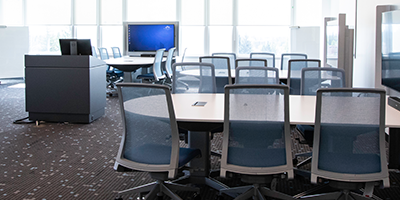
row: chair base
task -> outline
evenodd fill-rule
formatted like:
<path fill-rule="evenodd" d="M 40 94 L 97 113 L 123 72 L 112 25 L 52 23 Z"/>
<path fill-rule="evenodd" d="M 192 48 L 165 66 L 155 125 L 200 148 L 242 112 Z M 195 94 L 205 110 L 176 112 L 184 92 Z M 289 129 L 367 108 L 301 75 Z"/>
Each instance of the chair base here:
<path fill-rule="evenodd" d="M 306 196 L 301 197 L 301 199 L 305 199 L 322 200 L 331 200 L 329 199 L 336 200 L 371 200 L 371 198 L 369 197 L 365 197 L 361 195 L 354 192 L 352 192 L 348 190 L 345 190 L 336 192 L 321 194 Z"/>
<path fill-rule="evenodd" d="M 144 199 L 154 199 L 158 196 L 161 196 L 166 195 L 172 199 L 173 200 L 182 200 L 178 195 L 173 192 L 173 191 L 177 190 L 182 191 L 190 191 L 195 192 L 199 195 L 201 189 L 193 187 L 174 183 L 157 180 L 158 181 L 154 182 L 140 186 L 121 191 L 118 192 L 118 197 L 115 199 L 121 199 L 121 195 L 129 194 L 134 193 L 147 193 L 147 194 Z"/>
<path fill-rule="evenodd" d="M 274 190 L 271 190 L 265 187 L 260 187 L 260 185 L 258 184 L 253 184 L 255 185 L 231 188 L 225 189 L 220 190 L 220 195 L 222 194 L 226 194 L 230 196 L 232 196 L 236 194 L 236 196 L 235 200 L 246 200 L 253 197 L 253 199 L 264 200 L 266 199 L 265 196 L 273 198 L 278 199 L 286 200 L 293 199 L 293 197 L 279 192 Z"/>

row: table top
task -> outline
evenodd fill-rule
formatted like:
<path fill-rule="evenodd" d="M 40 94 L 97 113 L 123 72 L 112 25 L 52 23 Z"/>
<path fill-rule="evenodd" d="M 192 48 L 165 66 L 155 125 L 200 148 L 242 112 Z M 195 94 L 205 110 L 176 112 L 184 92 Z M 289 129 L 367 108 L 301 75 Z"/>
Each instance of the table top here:
<path fill-rule="evenodd" d="M 215 122 L 222 123 L 224 118 L 224 94 L 173 94 L 172 96 L 174 104 L 175 113 L 177 121 L 198 122 Z M 292 124 L 313 125 L 315 118 L 315 110 L 316 96 L 290 95 L 290 123 Z M 400 111 L 397 110 L 386 104 L 386 127 L 400 128 Z M 196 101 L 207 102 L 205 106 L 192 106 Z"/>
<path fill-rule="evenodd" d="M 218 77 L 228 77 L 228 71 L 223 69 L 215 69 L 215 76 Z M 192 70 L 188 69 L 190 70 L 185 70 L 180 72 L 181 74 L 193 76 L 199 76 L 199 71 L 197 70 Z M 279 78 L 282 79 L 286 79 L 288 74 L 288 71 L 286 70 L 279 70 Z M 231 69 L 231 75 L 233 79 L 235 76 L 235 69 Z"/>
<path fill-rule="evenodd" d="M 154 57 L 120 57 L 122 58 L 117 58 L 113 59 L 103 60 L 109 65 L 114 66 L 125 65 L 123 66 L 130 65 L 152 65 L 154 62 Z"/>

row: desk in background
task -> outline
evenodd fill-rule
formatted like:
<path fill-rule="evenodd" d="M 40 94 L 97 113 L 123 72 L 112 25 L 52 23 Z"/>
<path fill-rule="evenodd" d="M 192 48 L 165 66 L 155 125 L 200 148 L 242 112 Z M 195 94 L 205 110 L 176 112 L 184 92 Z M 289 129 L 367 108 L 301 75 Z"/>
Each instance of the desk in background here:
<path fill-rule="evenodd" d="M 125 82 L 132 82 L 132 72 L 136 72 L 139 69 L 148 68 L 153 66 L 154 61 L 154 57 L 122 57 L 120 58 L 104 60 L 107 64 L 108 65 L 116 68 L 124 72 L 124 78 Z M 167 58 L 163 58 L 163 63 L 166 59 Z"/>

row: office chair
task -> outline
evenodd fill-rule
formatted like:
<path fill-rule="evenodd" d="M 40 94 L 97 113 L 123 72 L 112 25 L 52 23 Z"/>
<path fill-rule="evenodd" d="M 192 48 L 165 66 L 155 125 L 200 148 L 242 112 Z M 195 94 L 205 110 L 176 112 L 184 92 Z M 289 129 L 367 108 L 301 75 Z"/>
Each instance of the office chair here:
<path fill-rule="evenodd" d="M 113 55 L 114 58 L 118 58 L 122 57 L 121 54 L 119 47 L 111 47 Z"/>
<path fill-rule="evenodd" d="M 220 189 L 220 194 L 226 194 L 230 196 L 236 197 L 235 200 L 244 200 L 252 197 L 256 199 L 265 199 L 264 196 L 280 199 L 292 199 L 291 196 L 269 189 L 264 185 L 274 182 L 274 176 L 287 173 L 289 179 L 294 177 L 292 162 L 289 113 L 289 91 L 287 86 L 275 84 L 273 85 L 230 85 L 225 87 L 225 109 L 221 165 L 221 177 L 226 177 L 227 173 L 232 173 L 239 174 L 243 182 L 253 184 L 248 186 L 224 189 Z"/>
<path fill-rule="evenodd" d="M 252 66 L 252 67 L 254 66 L 267 67 L 267 60 L 265 59 L 236 59 L 236 63 L 235 65 L 237 69 L 237 67 L 246 66 Z"/>
<path fill-rule="evenodd" d="M 275 67 L 275 55 L 274 53 L 258 52 L 253 52 L 251 53 L 250 54 L 250 58 L 253 59 L 266 59 L 267 61 L 268 67 Z"/>
<path fill-rule="evenodd" d="M 214 65 L 210 63 L 192 62 L 187 62 L 185 63 L 174 63 L 172 66 L 173 73 L 174 74 L 172 81 L 172 94 L 183 93 L 216 93 L 216 81 L 215 74 Z M 189 69 L 184 72 L 190 72 L 190 74 L 177 73 L 177 69 L 182 67 L 183 65 Z M 185 86 L 183 89 L 182 85 Z M 186 86 L 189 88 L 187 90 Z"/>
<path fill-rule="evenodd" d="M 314 67 L 320 67 L 321 65 L 321 61 L 316 59 L 293 59 L 288 61 L 288 69 L 287 84 L 290 88 L 290 94 L 293 95 L 299 95 L 300 93 L 301 75 L 301 71 L 303 68 Z"/>
<path fill-rule="evenodd" d="M 288 70 L 288 61 L 294 59 L 308 59 L 306 54 L 296 53 L 283 53 L 281 56 L 281 70 Z"/>
<path fill-rule="evenodd" d="M 171 84 L 172 82 L 173 72 L 172 70 L 173 58 L 176 48 L 174 47 L 175 48 L 170 48 L 168 51 L 167 59 L 166 61 L 164 74 L 166 75 L 168 83 Z"/>
<path fill-rule="evenodd" d="M 277 68 L 267 67 L 237 67 L 236 70 L 235 84 L 279 84 L 279 71 Z"/>
<path fill-rule="evenodd" d="M 153 68 L 153 72 L 151 73 L 139 75 L 138 74 L 137 79 L 142 79 L 142 81 L 153 83 L 159 83 L 163 84 L 165 81 L 166 76 L 164 74 L 162 68 L 162 61 L 165 48 L 164 48 L 156 51 L 156 54 L 154 59 Z"/>
<path fill-rule="evenodd" d="M 188 148 L 180 148 L 177 122 L 176 121 L 171 95 L 168 87 L 161 85 L 130 83 L 121 83 L 117 85 L 123 125 L 124 130 L 114 168 L 118 170 L 120 166 L 131 169 L 150 173 L 150 176 L 157 181 L 155 182 L 118 192 L 118 197 L 115 199 L 122 199 L 120 196 L 131 193 L 140 193 L 140 196 L 148 191 L 144 199 L 153 199 L 157 197 L 162 200 L 164 194 L 175 200 L 182 200 L 173 191 L 177 190 L 190 191 L 199 193 L 200 189 L 168 182 L 165 181 L 174 179 L 179 175 L 178 170 L 194 158 L 201 156 L 200 150 Z"/>
<path fill-rule="evenodd" d="M 218 56 L 229 57 L 230 65 L 231 69 L 235 69 L 236 68 L 235 64 L 236 58 L 236 54 L 234 53 L 212 53 L 212 56 Z"/>
<path fill-rule="evenodd" d="M 380 185 L 384 187 L 389 187 L 389 178 L 386 155 L 385 140 L 385 91 L 378 89 L 340 88 L 322 88 L 317 91 L 313 156 L 311 168 L 311 182 L 316 184 L 327 181 L 329 186 L 339 189 L 341 191 L 322 194 L 304 196 L 296 195 L 295 198 L 310 199 L 371 199 L 374 187 Z M 362 195 L 358 192 L 364 187 Z"/>
<path fill-rule="evenodd" d="M 300 95 L 316 95 L 317 90 L 321 88 L 341 88 L 345 87 L 345 72 L 343 69 L 323 67 L 310 67 L 308 68 L 303 68 L 301 71 L 301 86 Z M 295 125 L 300 134 L 305 140 L 298 141 L 303 144 L 307 144 L 308 146 L 313 147 L 314 126 L 308 125 Z M 297 165 L 297 167 L 300 167 L 307 163 L 311 162 L 311 153 L 300 153 L 295 155 L 295 159 L 294 160 L 297 164 L 297 158 L 301 156 L 307 156 L 309 157 Z"/>
<path fill-rule="evenodd" d="M 115 92 L 116 87 L 115 84 L 123 81 L 123 78 L 124 72 L 120 70 L 118 70 L 108 65 L 107 71 L 106 72 L 107 90 L 107 95 L 112 96 Z M 99 49 L 99 53 L 101 60 L 107 60 L 109 59 L 109 55 L 107 49 L 105 48 L 97 48 Z"/>
<path fill-rule="evenodd" d="M 92 56 L 96 58 L 98 58 L 98 56 L 96 48 L 93 46 L 92 47 Z"/>
<path fill-rule="evenodd" d="M 231 68 L 229 57 L 217 56 L 205 56 L 199 58 L 200 62 L 205 63 L 210 63 L 214 65 L 216 77 L 217 93 L 223 93 L 224 91 L 224 86 L 228 84 L 231 85 L 232 83 L 232 77 L 231 72 L 232 66 Z M 220 76 L 217 75 L 222 75 Z"/>

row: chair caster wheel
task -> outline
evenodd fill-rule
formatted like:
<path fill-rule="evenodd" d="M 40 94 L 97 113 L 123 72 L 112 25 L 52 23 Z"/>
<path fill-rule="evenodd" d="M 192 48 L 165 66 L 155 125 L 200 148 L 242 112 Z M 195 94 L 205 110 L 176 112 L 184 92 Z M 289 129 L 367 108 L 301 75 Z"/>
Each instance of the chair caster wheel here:
<path fill-rule="evenodd" d="M 157 200 L 163 200 L 163 196 L 157 196 Z"/>
<path fill-rule="evenodd" d="M 297 158 L 293 158 L 293 166 L 297 166 L 298 163 L 298 159 Z"/>
<path fill-rule="evenodd" d="M 195 193 L 193 196 L 193 200 L 201 200 L 202 199 L 200 194 Z"/>
<path fill-rule="evenodd" d="M 123 200 L 123 198 L 121 197 L 116 197 L 115 200 Z"/>

